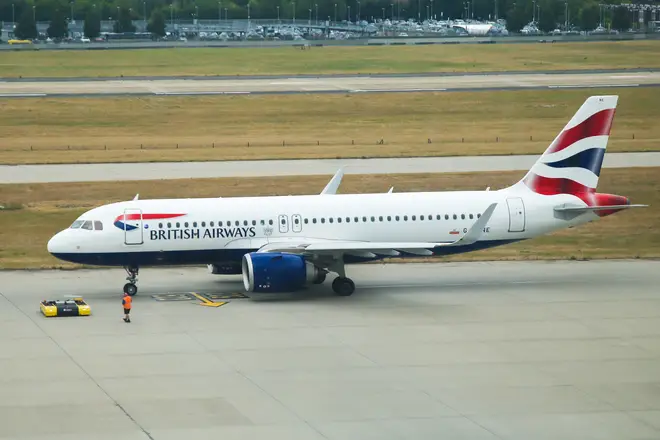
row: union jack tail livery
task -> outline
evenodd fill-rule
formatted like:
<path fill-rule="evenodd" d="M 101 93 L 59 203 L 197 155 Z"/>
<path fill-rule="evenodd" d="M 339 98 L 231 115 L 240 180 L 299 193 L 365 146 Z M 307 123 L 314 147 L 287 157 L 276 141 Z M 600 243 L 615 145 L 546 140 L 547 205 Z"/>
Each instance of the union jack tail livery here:
<path fill-rule="evenodd" d="M 624 196 L 597 193 L 596 190 L 619 96 L 593 96 L 588 98 L 525 176 L 515 187 L 524 186 L 535 193 L 546 196 L 565 195 L 572 195 L 584 203 L 572 207 L 566 206 L 556 208 L 557 211 L 591 211 L 601 217 L 611 214 L 625 208 L 632 207 L 628 198 Z"/>
<path fill-rule="evenodd" d="M 523 179 L 522 182 L 534 192 L 545 195 L 568 194 L 575 195 L 594 192 L 597 186 L 603 160 L 606 149 L 618 99 L 618 96 L 593 96 L 588 98 Z"/>

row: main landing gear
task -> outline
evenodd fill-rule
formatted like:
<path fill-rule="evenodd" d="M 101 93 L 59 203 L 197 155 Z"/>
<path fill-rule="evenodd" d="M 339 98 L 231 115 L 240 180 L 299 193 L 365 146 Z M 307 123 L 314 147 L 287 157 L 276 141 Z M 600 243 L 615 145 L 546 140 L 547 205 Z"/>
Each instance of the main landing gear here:
<path fill-rule="evenodd" d="M 129 276 L 125 279 L 129 282 L 124 285 L 123 291 L 130 296 L 134 296 L 137 292 L 137 288 L 136 284 L 138 280 L 137 275 L 138 277 L 139 268 L 135 267 L 124 267 Z"/>
<path fill-rule="evenodd" d="M 353 294 L 355 290 L 355 284 L 350 278 L 346 277 L 345 268 L 344 264 L 343 259 L 336 259 L 332 265 L 328 269 L 332 271 L 337 273 L 339 276 L 333 280 L 332 284 L 332 288 L 335 293 L 339 296 L 349 296 Z"/>

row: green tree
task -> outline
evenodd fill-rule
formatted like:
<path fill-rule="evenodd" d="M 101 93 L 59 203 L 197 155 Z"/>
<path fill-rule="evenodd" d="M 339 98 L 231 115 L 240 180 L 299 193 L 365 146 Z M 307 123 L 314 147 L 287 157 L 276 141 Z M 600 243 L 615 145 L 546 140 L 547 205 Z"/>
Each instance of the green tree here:
<path fill-rule="evenodd" d="M 56 9 L 53 14 L 50 24 L 47 30 L 47 33 L 50 38 L 61 39 L 68 35 L 68 25 L 67 20 L 63 13 L 58 9 Z"/>
<path fill-rule="evenodd" d="M 631 16 L 629 11 L 624 6 L 619 6 L 613 10 L 612 23 L 612 28 L 619 31 L 626 31 L 631 28 L 632 24 Z"/>
<path fill-rule="evenodd" d="M 528 22 L 528 18 L 525 13 L 524 9 L 520 5 L 511 9 L 507 13 L 506 18 L 507 30 L 510 32 L 519 32 Z"/>
<path fill-rule="evenodd" d="M 119 15 L 113 26 L 114 32 L 118 33 L 131 32 L 135 32 L 136 28 L 132 21 L 129 9 L 127 8 L 119 8 Z"/>
<path fill-rule="evenodd" d="M 15 36 L 20 39 L 34 39 L 38 37 L 38 33 L 34 19 L 33 14 L 33 8 L 26 5 L 23 10 L 17 23 L 16 27 L 14 31 Z"/>
<path fill-rule="evenodd" d="M 556 28 L 556 18 L 555 11 L 551 8 L 546 8 L 545 10 L 541 8 L 541 13 L 539 19 L 538 26 L 541 31 L 546 32 L 550 32 Z"/>
<path fill-rule="evenodd" d="M 85 36 L 91 39 L 96 38 L 100 35 L 101 27 L 101 19 L 100 14 L 96 8 L 90 8 L 87 12 L 84 22 L 84 29 L 83 31 Z"/>
<path fill-rule="evenodd" d="M 147 31 L 155 35 L 162 37 L 166 35 L 165 28 L 165 19 L 163 11 L 159 8 L 153 10 L 147 27 Z"/>
<path fill-rule="evenodd" d="M 600 10 L 598 4 L 594 3 L 585 3 L 580 12 L 580 20 L 581 26 L 583 31 L 589 31 L 594 29 L 598 26 L 600 15 Z"/>

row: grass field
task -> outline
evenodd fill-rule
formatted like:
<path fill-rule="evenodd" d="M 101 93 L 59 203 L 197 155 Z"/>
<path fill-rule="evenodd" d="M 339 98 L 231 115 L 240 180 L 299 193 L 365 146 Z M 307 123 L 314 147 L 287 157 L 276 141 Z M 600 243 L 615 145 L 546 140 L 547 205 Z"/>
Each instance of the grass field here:
<path fill-rule="evenodd" d="M 543 70 L 660 67 L 660 41 L 620 41 L 618 42 L 501 44 L 489 45 L 472 44 L 411 46 L 316 47 L 303 51 L 293 47 L 275 48 L 200 48 L 144 49 L 113 51 L 2 51 L 2 77 L 117 77 L 121 76 L 230 75 L 347 73 L 468 72 L 472 71 Z"/>
<path fill-rule="evenodd" d="M 77 267 L 57 260 L 46 253 L 46 243 L 53 234 L 66 227 L 83 212 L 95 206 L 111 202 L 130 199 L 139 192 L 141 198 L 238 196 L 245 195 L 308 194 L 317 193 L 323 188 L 330 176 L 272 178 L 176 180 L 73 184 L 38 184 L 0 185 L 0 205 L 9 206 L 17 209 L 0 211 L 0 268 Z M 600 178 L 599 191 L 630 196 L 633 203 L 644 203 L 652 206 L 620 213 L 583 226 L 508 246 L 448 258 L 447 260 L 555 259 L 610 258 L 660 258 L 660 230 L 657 226 L 660 215 L 660 168 L 605 169 Z M 515 172 L 493 173 L 364 175 L 345 175 L 340 192 L 348 193 L 385 192 L 393 185 L 398 192 L 432 190 L 461 190 L 505 187 L 520 179 L 523 173 Z"/>
<path fill-rule="evenodd" d="M 587 97 L 596 94 L 618 94 L 620 98 L 608 151 L 647 151 L 660 149 L 660 116 L 658 108 L 660 88 L 607 88 L 583 90 L 430 93 L 376 94 L 365 96 L 343 95 L 241 96 L 69 99 L 13 99 L 0 101 L 0 164 L 38 163 L 173 161 L 304 158 L 386 157 L 541 153 L 570 119 Z"/>

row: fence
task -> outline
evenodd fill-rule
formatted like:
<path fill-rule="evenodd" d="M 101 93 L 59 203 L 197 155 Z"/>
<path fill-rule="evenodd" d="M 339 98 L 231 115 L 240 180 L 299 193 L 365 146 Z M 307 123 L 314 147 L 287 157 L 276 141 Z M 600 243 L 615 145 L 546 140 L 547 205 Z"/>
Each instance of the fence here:
<path fill-rule="evenodd" d="M 241 142 L 205 142 L 199 143 L 182 141 L 165 144 L 142 143 L 130 144 L 125 144 L 120 147 L 112 144 L 88 144 L 84 145 L 66 144 L 54 145 L 4 146 L 0 145 L 0 152 L 21 151 L 90 151 L 111 150 L 116 151 L 139 150 L 215 149 L 230 148 L 252 148 L 323 147 L 372 146 L 378 148 L 386 145 L 411 147 L 432 144 L 485 144 L 508 143 L 543 142 L 548 144 L 553 141 L 553 137 L 528 135 L 529 136 L 496 136 L 487 138 L 467 137 L 432 137 L 412 139 L 389 139 L 383 138 L 332 140 L 307 140 L 284 139 L 277 141 L 251 140 L 247 139 Z M 658 141 L 658 138 L 646 137 L 638 137 L 633 133 L 625 136 L 619 135 L 610 137 L 610 141 L 617 141 L 621 140 L 642 142 L 643 141 Z"/>

